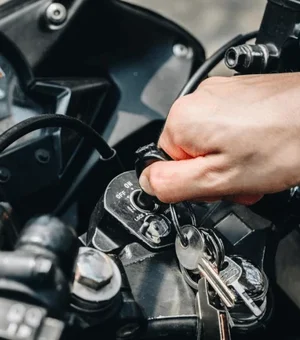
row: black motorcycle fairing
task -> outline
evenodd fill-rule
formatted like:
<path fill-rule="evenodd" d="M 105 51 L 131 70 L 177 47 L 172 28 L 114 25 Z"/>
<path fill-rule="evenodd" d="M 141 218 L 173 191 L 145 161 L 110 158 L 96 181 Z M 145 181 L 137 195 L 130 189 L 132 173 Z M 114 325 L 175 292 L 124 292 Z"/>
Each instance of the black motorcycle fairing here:
<path fill-rule="evenodd" d="M 43 190 L 52 186 L 53 189 L 54 182 L 48 181 L 54 176 L 56 184 L 62 178 L 60 182 L 60 193 L 64 192 L 74 177 L 82 166 L 83 160 L 75 165 L 70 162 L 71 156 L 74 155 L 74 150 L 70 151 L 69 143 L 73 147 L 78 146 L 80 139 L 74 140 L 74 135 L 64 133 L 63 139 L 61 136 L 61 129 L 57 128 L 44 129 L 40 138 L 32 144 L 32 142 L 19 145 L 0 156 L 2 166 L 8 169 L 11 175 L 8 181 L 1 184 L 4 191 L 7 191 L 7 197 L 11 203 L 15 203 L 26 197 L 30 200 L 31 195 Z M 29 92 L 31 97 L 37 99 L 45 109 L 45 112 L 55 113 L 65 115 L 72 100 L 71 101 L 72 91 L 70 88 L 48 83 L 37 81 L 32 87 Z M 105 81 L 98 80 L 98 87 L 101 94 L 93 94 L 97 101 L 103 100 L 109 84 Z M 49 158 L 44 162 L 40 162 L 35 155 L 38 149 L 49 154 Z M 86 116 L 86 123 L 92 124 L 96 110 L 91 110 L 90 117 Z M 51 144 L 47 148 L 43 140 L 51 136 Z M 31 182 L 24 178 L 29 174 L 33 176 Z M 25 168 L 27 163 L 30 171 L 18 171 Z M 51 165 L 54 159 L 57 159 L 55 169 Z M 48 195 L 48 202 L 51 206 L 51 195 Z M 64 172 L 68 170 L 68 177 Z M 34 170 L 37 165 L 37 172 Z M 79 150 L 75 148 L 75 153 Z M 74 98 L 76 104 L 76 96 Z M 18 162 L 15 163 L 14 159 Z"/>
<path fill-rule="evenodd" d="M 13 41 L 6 36 L 6 35 L 1 33 L 0 36 L 1 55 L 9 61 L 13 66 L 15 72 L 19 81 L 21 89 L 25 92 L 28 92 L 31 87 L 34 83 L 34 75 L 30 66 L 27 60 L 22 52 Z"/>
<path fill-rule="evenodd" d="M 50 47 L 56 42 L 64 31 L 67 24 L 71 21 L 78 11 L 78 10 L 84 2 L 83 0 L 77 0 L 71 3 L 70 4 L 67 22 L 60 30 L 50 31 L 44 24 L 44 14 L 50 3 L 48 0 L 29 0 L 27 1 L 18 0 L 14 1 L 9 1 L 1 5 L 0 24 L 0 30 L 13 41 L 15 42 L 25 56 L 30 66 L 36 65 L 48 52 Z"/>
<path fill-rule="evenodd" d="M 60 197 L 63 197 L 92 151 L 89 145 L 67 129 L 62 132 L 60 128 L 42 128 L 38 137 L 27 138 L 23 141 L 5 151 L 0 157 L 1 171 L 0 181 L 2 197 L 11 202 L 20 215 L 20 219 L 24 221 L 34 213 L 46 211 L 55 207 Z M 10 106 L 14 108 L 14 100 L 20 100 L 18 111 L 26 110 L 30 102 L 44 109 L 36 111 L 36 115 L 47 113 L 74 116 L 86 123 L 95 127 L 99 124 L 98 114 L 105 110 L 111 111 L 115 102 L 110 94 L 109 102 L 104 102 L 111 85 L 107 80 L 99 78 L 63 80 L 36 79 L 26 59 L 14 43 L 1 33 L 0 37 L 1 43 L 1 57 L 13 72 L 13 76 L 17 78 L 18 87 L 13 89 L 18 91 L 18 97 L 10 96 L 3 99 L 12 101 Z M 13 110 L 3 117 L 2 125 L 9 117 L 14 115 Z M 40 200 L 40 192 L 47 196 L 48 200 Z M 23 201 L 25 197 L 28 204 Z M 5 80 L 6 75 L 2 72 Z M 35 106 L 30 107 L 33 111 Z"/>
<path fill-rule="evenodd" d="M 69 11 L 68 20 L 60 29 L 53 31 L 45 30 L 42 17 L 48 1 L 27 2 L 21 6 L 20 2 L 13 2 L 2 5 L 5 16 L 0 21 L 0 29 L 16 43 L 27 59 L 39 81 L 32 88 L 32 94 L 49 112 L 66 114 L 89 120 L 93 127 L 102 132 L 111 145 L 120 144 L 123 139 L 130 136 L 135 131 L 153 121 L 161 121 L 161 126 L 170 106 L 192 71 L 204 60 L 204 52 L 202 47 L 193 37 L 171 22 L 151 12 L 138 7 L 117 1 L 92 2 L 87 0 L 64 3 Z M 65 211 L 74 200 L 68 190 L 76 177 L 85 178 L 95 166 L 96 159 L 90 153 L 88 145 L 83 141 L 79 146 L 75 146 L 80 140 L 68 132 L 62 132 L 62 139 L 56 141 L 55 151 L 63 147 L 60 159 L 62 175 L 59 186 L 55 185 L 47 188 L 37 182 L 30 192 L 25 192 L 28 198 L 36 207 L 41 207 L 40 195 L 45 194 L 52 210 L 59 197 L 64 196 L 57 211 Z M 188 47 L 190 55 L 184 58 L 174 55 L 173 46 L 180 43 Z M 91 205 L 84 201 L 82 211 L 91 211 L 97 199 L 88 201 Z M 79 176 L 78 171 L 86 161 L 89 168 Z M 64 107 L 54 105 L 56 94 Z M 15 187 L 14 197 L 18 196 L 22 188 Z M 28 209 L 27 205 L 18 204 L 23 212 Z M 89 177 L 89 184 L 99 180 L 95 177 Z M 102 35 L 99 40 L 99 32 L 110 32 L 109 35 Z M 71 156 L 70 149 L 75 147 L 75 152 Z M 91 103 L 91 107 L 86 106 L 86 99 Z M 159 98 L 166 90 L 169 94 Z M 124 124 L 123 118 L 131 123 Z M 71 192 L 76 191 L 73 184 Z M 27 216 L 33 211 L 29 208 Z M 46 177 L 46 171 L 40 178 Z M 113 80 L 114 84 L 104 78 Z M 130 163 L 125 156 L 126 164 Z M 42 169 L 47 170 L 47 165 Z"/>
<path fill-rule="evenodd" d="M 89 77 L 102 76 L 110 78 L 116 85 L 121 94 L 116 113 L 109 120 L 103 119 L 104 136 L 112 146 L 137 129 L 154 119 L 164 119 L 172 103 L 193 71 L 204 59 L 203 47 L 192 37 L 173 23 L 153 13 L 135 6 L 118 1 L 106 1 L 100 2 L 86 1 L 76 17 L 63 30 L 63 35 L 51 49 L 45 58 L 41 58 L 34 66 L 35 73 L 39 76 L 70 77 L 68 76 Z M 188 47 L 191 53 L 188 57 L 176 57 L 173 53 L 173 46 L 180 43 Z M 88 23 L 84 18 L 89 17 Z M 126 123 L 131 120 L 131 124 Z"/>

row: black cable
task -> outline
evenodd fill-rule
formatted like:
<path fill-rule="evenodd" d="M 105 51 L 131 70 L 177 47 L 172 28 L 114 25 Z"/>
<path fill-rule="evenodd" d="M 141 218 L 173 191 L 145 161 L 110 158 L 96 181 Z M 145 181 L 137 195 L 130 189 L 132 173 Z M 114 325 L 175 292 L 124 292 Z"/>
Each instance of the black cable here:
<path fill-rule="evenodd" d="M 184 87 L 180 93 L 178 97 L 184 96 L 194 91 L 197 87 L 207 76 L 210 71 L 224 58 L 226 51 L 230 48 L 244 43 L 256 37 L 258 32 L 254 31 L 243 35 L 242 34 L 238 35 L 224 45 L 219 49 L 201 65 Z"/>
<path fill-rule="evenodd" d="M 29 118 L 15 125 L 0 135 L 0 152 L 4 151 L 5 149 L 17 140 L 27 134 L 36 130 L 45 128 L 54 127 L 64 127 L 73 130 L 78 133 L 82 137 L 88 139 L 98 152 L 102 159 L 109 159 L 115 155 L 115 150 L 111 148 L 101 136 L 101 135 L 88 125 L 77 119 L 72 117 L 56 114 L 44 114 L 39 116 Z"/>

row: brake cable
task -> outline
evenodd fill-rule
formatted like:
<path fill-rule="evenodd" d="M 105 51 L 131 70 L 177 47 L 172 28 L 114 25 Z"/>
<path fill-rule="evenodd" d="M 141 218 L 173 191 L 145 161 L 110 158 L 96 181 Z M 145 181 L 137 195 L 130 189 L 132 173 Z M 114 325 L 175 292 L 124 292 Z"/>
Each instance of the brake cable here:
<path fill-rule="evenodd" d="M 186 84 L 178 96 L 178 98 L 184 96 L 193 92 L 202 81 L 207 77 L 209 72 L 224 58 L 226 51 L 230 48 L 244 43 L 256 37 L 259 31 L 254 31 L 246 34 L 240 34 L 235 37 L 228 42 L 219 49 L 201 65 L 197 71 L 193 75 L 189 81 Z"/>

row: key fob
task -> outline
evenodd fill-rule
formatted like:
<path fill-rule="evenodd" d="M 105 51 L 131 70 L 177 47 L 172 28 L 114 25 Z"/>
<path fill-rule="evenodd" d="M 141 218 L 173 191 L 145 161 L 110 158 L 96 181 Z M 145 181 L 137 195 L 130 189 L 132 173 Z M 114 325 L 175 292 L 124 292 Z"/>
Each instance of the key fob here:
<path fill-rule="evenodd" d="M 166 154 L 163 150 L 159 148 L 153 143 L 141 147 L 136 151 L 137 159 L 135 163 L 135 169 L 138 180 L 141 174 L 146 168 L 147 167 L 155 162 L 160 161 L 167 161 L 172 160 L 170 156 Z"/>
<path fill-rule="evenodd" d="M 171 159 L 163 150 L 159 148 L 153 143 L 141 147 L 136 151 L 137 159 L 135 163 L 135 168 L 137 179 L 140 179 L 141 174 L 145 169 L 147 167 L 155 162 L 160 161 L 167 161 Z M 139 207 L 143 209 L 153 211 L 155 208 L 155 204 L 159 204 L 159 200 L 157 198 L 150 195 L 146 193 L 142 190 L 136 199 L 136 202 Z"/>

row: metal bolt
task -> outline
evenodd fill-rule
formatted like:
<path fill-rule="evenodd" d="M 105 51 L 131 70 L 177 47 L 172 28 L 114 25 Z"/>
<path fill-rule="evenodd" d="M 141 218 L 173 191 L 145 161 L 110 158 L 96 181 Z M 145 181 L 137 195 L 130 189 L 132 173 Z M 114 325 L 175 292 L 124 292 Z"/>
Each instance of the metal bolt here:
<path fill-rule="evenodd" d="M 229 69 L 233 69 L 238 72 L 247 73 L 260 73 L 265 70 L 268 65 L 269 59 L 277 56 L 277 49 L 270 45 L 253 45 L 245 44 L 234 47 L 228 49 L 225 55 L 225 64 Z"/>
<path fill-rule="evenodd" d="M 193 50 L 191 48 L 184 46 L 186 45 L 180 44 L 175 44 L 173 47 L 173 53 L 176 57 L 180 58 L 191 59 L 193 56 Z"/>
<path fill-rule="evenodd" d="M 37 150 L 36 150 L 35 154 L 36 160 L 40 163 L 45 164 L 49 162 L 50 160 L 50 154 L 48 150 L 43 149 L 39 149 Z"/>
<path fill-rule="evenodd" d="M 63 24 L 66 21 L 67 17 L 67 10 L 65 6 L 59 3 L 53 3 L 49 5 L 46 11 L 46 18 L 49 23 L 55 26 L 59 26 Z"/>
<path fill-rule="evenodd" d="M 1 183 L 5 183 L 10 179 L 11 175 L 10 171 L 6 168 L 4 167 L 0 167 L 0 181 Z"/>
<path fill-rule="evenodd" d="M 107 285 L 111 280 L 113 276 L 113 269 L 111 263 L 111 259 L 105 254 L 95 249 L 92 248 L 80 253 L 79 254 L 77 261 L 76 271 L 75 276 L 75 280 L 79 283 L 85 286 L 94 290 L 98 290 L 103 287 Z"/>
<path fill-rule="evenodd" d="M 251 55 L 249 54 L 249 50 L 244 49 L 238 46 L 239 47 L 233 47 L 227 50 L 225 57 L 225 63 L 228 68 L 232 69 L 239 65 L 243 65 L 245 63 L 246 59 L 247 58 L 251 58 Z"/>

